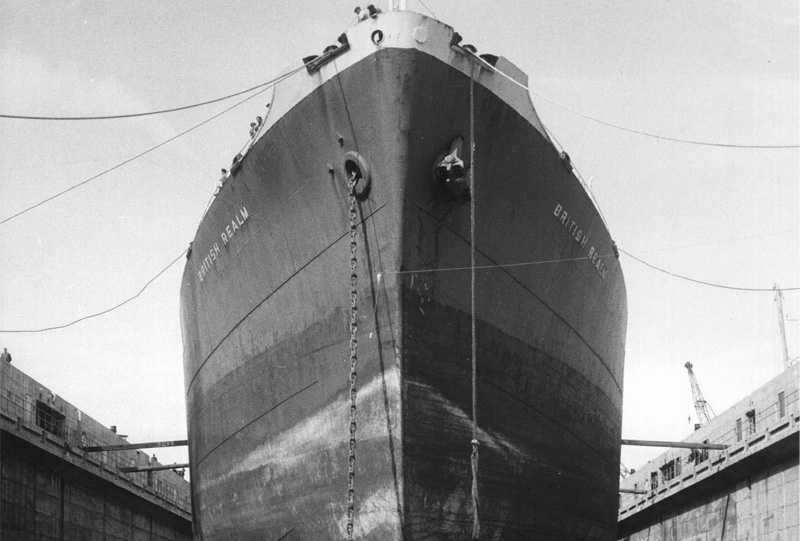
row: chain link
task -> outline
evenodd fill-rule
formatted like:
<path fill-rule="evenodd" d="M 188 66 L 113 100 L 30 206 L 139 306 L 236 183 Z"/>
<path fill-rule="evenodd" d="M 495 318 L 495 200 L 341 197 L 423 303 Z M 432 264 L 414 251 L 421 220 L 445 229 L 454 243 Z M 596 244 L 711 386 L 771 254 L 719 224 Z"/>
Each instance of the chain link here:
<path fill-rule="evenodd" d="M 357 287 L 358 283 L 357 268 L 357 244 L 356 237 L 357 229 L 356 190 L 357 179 L 354 172 L 348 180 L 349 195 L 350 243 L 350 268 L 351 272 L 350 281 L 351 285 L 350 294 L 350 423 L 349 427 L 350 437 L 349 442 L 348 479 L 347 540 L 352 541 L 354 529 L 354 517 L 355 511 L 354 502 L 355 460 L 356 434 L 357 362 L 357 349 L 358 311 L 357 304 L 358 298 Z"/>

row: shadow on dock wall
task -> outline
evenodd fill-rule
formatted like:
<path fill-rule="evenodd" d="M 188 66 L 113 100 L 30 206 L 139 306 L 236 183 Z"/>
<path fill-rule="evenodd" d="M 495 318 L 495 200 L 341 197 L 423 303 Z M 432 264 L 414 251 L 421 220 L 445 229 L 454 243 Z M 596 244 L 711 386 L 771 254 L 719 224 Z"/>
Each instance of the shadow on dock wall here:
<path fill-rule="evenodd" d="M 734 484 L 723 483 L 712 492 L 699 490 L 692 491 L 670 505 L 654 506 L 651 511 L 620 523 L 618 537 L 622 541 L 673 541 L 703 539 L 734 541 L 769 539 L 781 540 L 798 539 L 798 460 L 796 456 L 786 461 L 760 470 Z M 797 446 L 797 438 L 793 438 L 793 445 Z"/>
<path fill-rule="evenodd" d="M 1 486 L 0 497 L 0 539 L 19 541 L 50 541 L 94 539 L 136 541 L 192 541 L 191 522 L 145 500 L 126 490 L 35 446 L 4 431 L 0 443 Z"/>
<path fill-rule="evenodd" d="M 41 384 L 6 362 L 0 362 L 0 541 L 70 541 L 74 540 L 133 541 L 192 541 L 191 510 L 188 481 L 174 471 L 158 471 L 126 473 L 121 468 L 159 465 L 156 459 L 136 450 L 89 453 L 81 446 L 125 444 L 126 437 L 104 426 Z"/>

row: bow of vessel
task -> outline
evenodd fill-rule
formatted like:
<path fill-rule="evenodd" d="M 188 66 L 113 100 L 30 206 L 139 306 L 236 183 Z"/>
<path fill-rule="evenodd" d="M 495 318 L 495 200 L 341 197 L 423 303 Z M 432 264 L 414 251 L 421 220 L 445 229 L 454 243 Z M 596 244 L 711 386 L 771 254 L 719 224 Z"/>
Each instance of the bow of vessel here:
<path fill-rule="evenodd" d="M 477 473 L 481 529 L 486 539 L 613 539 L 616 525 L 626 305 L 623 277 L 608 228 L 564 152 L 554 146 L 531 103 L 525 74 L 503 57 L 475 54 L 449 26 L 410 11 L 393 11 L 366 18 L 348 29 L 333 47 L 296 63 L 272 92 L 269 107 L 199 225 L 183 275 L 181 310 L 195 529 L 203 540 L 279 538 L 288 532 L 300 539 L 344 538 L 348 519 L 351 351 L 358 351 L 353 509 L 356 539 L 464 539 L 473 529 L 471 442 L 475 430 L 480 451 Z M 355 287 L 356 333 L 351 333 L 351 290 Z M 350 237 L 351 209 L 355 211 L 355 237 Z M 471 371 L 473 340 L 477 375 Z"/>

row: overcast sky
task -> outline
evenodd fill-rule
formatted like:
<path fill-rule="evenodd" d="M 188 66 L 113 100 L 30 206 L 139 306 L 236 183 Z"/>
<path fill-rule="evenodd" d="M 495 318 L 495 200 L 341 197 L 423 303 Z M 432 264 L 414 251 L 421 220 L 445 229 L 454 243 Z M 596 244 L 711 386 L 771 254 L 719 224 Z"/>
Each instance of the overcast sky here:
<path fill-rule="evenodd" d="M 798 149 L 747 149 L 678 143 L 613 128 L 602 122 L 667 137 L 723 144 L 798 145 L 798 6 L 796 1 L 550 1 L 408 0 L 409 8 L 442 19 L 482 52 L 504 55 L 529 75 L 534 106 L 590 185 L 620 249 L 674 274 L 735 288 L 800 287 Z M 319 53 L 354 21 L 354 1 L 103 2 L 62 1 L 16 2 L 0 0 L 0 114 L 74 116 L 133 113 L 175 107 L 225 96 L 270 80 L 298 58 Z M 135 295 L 189 246 L 218 177 L 247 139 L 250 120 L 264 111 L 264 94 L 144 156 L 0 225 L 0 330 L 24 330 L 58 326 L 110 308 Z M 684 362 L 691 361 L 707 399 L 718 413 L 780 372 L 781 360 L 774 294 L 710 287 L 658 272 L 622 254 L 629 306 L 623 438 L 678 440 L 690 433 L 695 415 Z M 0 333 L 0 348 L 7 346 L 17 367 L 106 425 L 116 425 L 133 441 L 180 439 L 186 437 L 181 337 L 178 311 L 182 258 L 151 284 L 139 297 L 114 311 L 61 330 L 36 333 Z M 114 121 L 58 122 L 0 119 L 0 221 L 121 163 L 214 116 L 235 103 L 236 99 L 179 113 Z M 790 355 L 799 356 L 800 294 L 786 291 Z M 661 451 L 651 448 L 623 448 L 623 462 L 633 469 Z M 162 462 L 187 460 L 184 448 L 156 452 Z"/>

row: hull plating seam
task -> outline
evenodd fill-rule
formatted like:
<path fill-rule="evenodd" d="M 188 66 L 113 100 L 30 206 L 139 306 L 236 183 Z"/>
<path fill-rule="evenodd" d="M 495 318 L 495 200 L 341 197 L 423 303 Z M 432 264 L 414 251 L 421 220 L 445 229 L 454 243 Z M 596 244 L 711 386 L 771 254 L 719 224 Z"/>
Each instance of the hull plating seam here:
<path fill-rule="evenodd" d="M 349 228 L 348 231 L 340 236 L 317 254 L 306 262 L 280 284 L 274 290 L 270 292 L 260 301 L 236 323 L 210 352 L 198 368 L 187 387 L 186 394 L 188 397 L 192 387 L 203 368 L 217 350 L 234 331 L 252 314 L 257 310 L 278 291 L 304 270 L 317 259 L 342 240 L 349 235 Z M 376 209 L 368 215 L 362 218 L 359 225 L 364 225 L 366 221 L 371 218 L 386 206 L 385 204 Z"/>
<path fill-rule="evenodd" d="M 232 438 L 256 422 L 293 398 L 294 398 L 319 383 L 318 379 L 305 387 L 295 392 L 274 405 L 269 409 L 252 420 L 231 434 L 211 449 L 201 458 L 197 462 L 198 466 L 209 456 L 220 447 Z"/>
<path fill-rule="evenodd" d="M 589 343 L 580 335 L 575 328 L 550 306 L 532 291 L 523 283 L 505 269 L 501 264 L 490 257 L 480 249 L 476 248 L 476 251 L 493 264 L 499 266 L 497 267 L 526 291 L 535 298 L 555 316 L 561 320 L 586 346 L 595 356 L 600 362 L 606 370 L 617 388 L 620 395 L 622 394 L 621 386 L 614 376 L 608 365 Z M 441 226 L 445 227 L 455 236 L 459 238 L 469 246 L 469 241 L 442 222 L 440 221 Z M 417 205 L 418 210 L 422 211 L 436 221 L 439 219 L 423 208 Z M 408 272 L 425 272 L 424 268 L 417 271 L 405 271 Z"/>
<path fill-rule="evenodd" d="M 598 450 L 587 441 L 576 433 L 554 419 L 541 410 L 528 403 L 504 388 L 491 381 L 486 379 L 480 380 L 488 384 L 537 413 L 537 414 L 551 422 L 558 427 L 571 435 L 576 439 L 582 442 L 587 448 L 592 450 L 599 457 L 603 460 L 609 463 L 615 463 L 615 462 Z"/>

